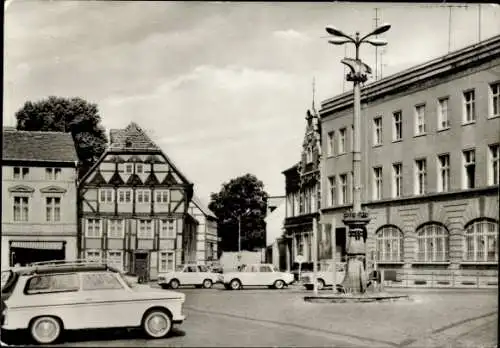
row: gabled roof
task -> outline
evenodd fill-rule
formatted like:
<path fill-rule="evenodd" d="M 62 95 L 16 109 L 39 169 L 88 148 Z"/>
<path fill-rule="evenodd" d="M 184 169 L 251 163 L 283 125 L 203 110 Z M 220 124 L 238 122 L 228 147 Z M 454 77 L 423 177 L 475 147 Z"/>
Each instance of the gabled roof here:
<path fill-rule="evenodd" d="M 159 151 L 160 149 L 142 130 L 135 122 L 131 122 L 125 129 L 110 129 L 110 144 L 109 149 L 114 151 L 118 150 L 122 150 L 128 152 L 132 150 L 155 150 Z"/>
<path fill-rule="evenodd" d="M 114 129 L 110 130 L 110 145 L 93 166 L 89 170 L 80 181 L 84 183 L 86 179 L 100 164 L 109 153 L 142 153 L 150 151 L 164 157 L 167 162 L 174 170 L 184 183 L 190 185 L 191 183 L 184 174 L 180 172 L 176 165 L 173 162 L 145 133 L 135 122 L 131 122 L 125 129 Z M 137 181 L 138 177 L 133 179 Z"/>
<path fill-rule="evenodd" d="M 217 218 L 213 212 L 208 208 L 208 206 L 203 203 L 200 199 L 200 198 L 195 195 L 193 195 L 192 200 L 193 203 L 201 210 L 204 215 L 217 219 Z"/>
<path fill-rule="evenodd" d="M 2 155 L 4 160 L 19 160 L 49 162 L 70 162 L 74 163 L 78 161 L 78 158 L 73 139 L 71 133 L 57 132 L 33 131 L 15 131 L 8 129 L 4 129 L 3 134 Z"/>

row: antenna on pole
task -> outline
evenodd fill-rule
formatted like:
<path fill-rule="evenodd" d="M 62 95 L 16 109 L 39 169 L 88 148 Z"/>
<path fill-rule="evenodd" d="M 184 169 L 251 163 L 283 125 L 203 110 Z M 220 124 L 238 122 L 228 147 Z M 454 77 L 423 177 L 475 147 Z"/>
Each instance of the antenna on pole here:
<path fill-rule="evenodd" d="M 480 43 L 481 39 L 481 5 L 479 2 L 478 7 L 478 40 Z"/>
<path fill-rule="evenodd" d="M 345 88 L 346 74 L 346 65 L 343 64 L 343 70 L 342 87 L 342 91 L 345 92 Z M 347 45 L 344 45 L 344 58 L 347 58 Z"/>
<path fill-rule="evenodd" d="M 375 50 L 375 81 L 377 81 L 378 77 L 378 48 L 376 45 Z M 375 8 L 375 18 L 374 16 L 375 28 L 379 27 L 378 26 L 378 20 L 380 19 L 378 16 L 378 8 Z M 375 38 L 378 38 L 378 35 L 376 35 Z"/>
<path fill-rule="evenodd" d="M 313 112 L 316 112 L 315 105 L 315 78 L 313 75 L 312 86 L 312 108 Z"/>
<path fill-rule="evenodd" d="M 451 50 L 451 43 L 452 25 L 452 9 L 455 8 L 468 8 L 468 5 L 444 5 L 449 8 L 448 23 L 448 54 Z"/>

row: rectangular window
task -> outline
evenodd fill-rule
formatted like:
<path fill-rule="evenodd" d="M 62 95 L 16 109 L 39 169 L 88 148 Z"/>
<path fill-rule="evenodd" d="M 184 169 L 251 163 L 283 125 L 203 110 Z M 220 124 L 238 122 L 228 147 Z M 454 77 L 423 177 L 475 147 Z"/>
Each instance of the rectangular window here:
<path fill-rule="evenodd" d="M 138 238 L 149 239 L 153 239 L 153 235 L 152 220 L 139 220 Z"/>
<path fill-rule="evenodd" d="M 108 250 L 107 255 L 107 264 L 121 271 L 123 271 L 123 252 L 120 250 Z"/>
<path fill-rule="evenodd" d="M 422 135 L 426 133 L 425 114 L 425 104 L 423 104 L 415 106 L 415 135 Z"/>
<path fill-rule="evenodd" d="M 91 238 L 98 238 L 102 237 L 101 224 L 101 220 L 99 219 L 87 219 L 86 237 Z"/>
<path fill-rule="evenodd" d="M 438 124 L 437 126 L 438 130 L 441 130 L 449 128 L 450 124 L 448 114 L 449 116 L 449 99 L 447 96 L 446 98 L 442 98 L 438 100 Z"/>
<path fill-rule="evenodd" d="M 136 174 L 142 174 L 143 172 L 143 164 L 138 164 L 140 163 L 136 164 Z"/>
<path fill-rule="evenodd" d="M 341 154 L 345 153 L 346 151 L 346 128 L 343 128 L 339 130 L 339 136 L 338 149 L 338 153 Z"/>
<path fill-rule="evenodd" d="M 102 259 L 101 250 L 86 250 L 85 253 L 85 258 L 87 261 L 91 261 L 98 262 L 102 261 Z"/>
<path fill-rule="evenodd" d="M 499 144 L 492 144 L 494 145 L 489 145 L 488 164 L 488 184 L 491 185 L 498 185 L 499 183 Z"/>
<path fill-rule="evenodd" d="M 160 263 L 159 272 L 167 272 L 172 271 L 175 269 L 174 258 L 174 252 L 172 251 L 162 251 L 164 252 L 160 252 Z"/>
<path fill-rule="evenodd" d="M 373 145 L 381 145 L 382 143 L 382 117 L 375 117 L 373 121 Z"/>
<path fill-rule="evenodd" d="M 398 141 L 402 139 L 402 129 L 403 131 L 402 124 L 402 112 L 400 111 L 397 111 L 393 112 L 393 141 Z"/>
<path fill-rule="evenodd" d="M 490 118 L 491 118 L 500 116 L 500 83 L 498 82 L 490 84 L 490 114 L 489 112 Z"/>
<path fill-rule="evenodd" d="M 148 190 L 137 190 L 136 193 L 137 202 L 140 203 L 149 203 L 150 201 L 150 191 Z"/>
<path fill-rule="evenodd" d="M 339 194 L 339 204 L 347 204 L 347 174 L 343 174 L 339 175 L 339 183 L 340 187 Z"/>
<path fill-rule="evenodd" d="M 29 174 L 29 168 L 25 167 L 14 167 L 13 170 L 13 178 L 17 180 L 22 179 L 27 179 L 27 177 Z"/>
<path fill-rule="evenodd" d="M 32 277 L 28 279 L 25 290 L 27 295 L 36 294 L 60 293 L 65 292 L 75 292 L 79 290 L 80 286 L 80 280 L 78 274 L 74 273 L 66 273 L 64 274 L 43 274 Z"/>
<path fill-rule="evenodd" d="M 420 195 L 424 194 L 426 193 L 427 181 L 427 175 L 426 160 L 424 159 L 419 159 L 415 161 L 415 194 Z"/>
<path fill-rule="evenodd" d="M 102 189 L 100 189 L 100 203 L 113 203 L 114 201 L 114 189 L 106 188 Z"/>
<path fill-rule="evenodd" d="M 464 150 L 463 153 L 463 166 L 464 164 L 463 173 L 463 189 L 470 189 L 475 187 L 475 150 Z"/>
<path fill-rule="evenodd" d="M 382 172 L 382 167 L 374 167 L 373 170 L 373 199 L 376 200 L 380 200 L 382 197 L 382 179 L 383 181 Z"/>
<path fill-rule="evenodd" d="M 131 189 L 119 189 L 118 192 L 118 202 L 121 203 L 131 203 L 132 199 L 131 198 L 132 194 L 131 193 Z"/>
<path fill-rule="evenodd" d="M 448 154 L 443 154 L 438 156 L 438 192 L 445 192 L 449 191 L 450 187 L 450 155 Z"/>
<path fill-rule="evenodd" d="M 110 219 L 112 220 L 108 220 L 108 238 L 115 238 L 120 239 L 124 237 L 124 220 L 120 219 Z"/>
<path fill-rule="evenodd" d="M 168 203 L 169 201 L 169 190 L 156 190 L 156 202 L 159 203 Z"/>
<path fill-rule="evenodd" d="M 403 196 L 402 195 L 402 163 L 394 163 L 392 166 L 393 173 L 393 177 L 392 194 L 394 198 Z"/>
<path fill-rule="evenodd" d="M 474 122 L 476 120 L 475 99 L 475 91 L 473 88 L 472 90 L 466 91 L 463 94 L 463 122 L 466 123 Z"/>
<path fill-rule="evenodd" d="M 14 217 L 14 221 L 28 221 L 29 215 L 28 217 L 29 207 L 29 197 L 16 196 L 12 198 L 14 199 L 14 205 L 13 210 L 14 214 L 13 219 Z"/>
<path fill-rule="evenodd" d="M 132 174 L 133 172 L 133 164 L 126 164 L 125 167 L 125 173 L 128 174 Z"/>
<path fill-rule="evenodd" d="M 61 168 L 46 168 L 45 173 L 46 171 L 46 180 L 60 180 Z"/>
<path fill-rule="evenodd" d="M 61 205 L 61 198 L 59 197 L 46 197 L 46 221 L 49 222 L 56 222 L 60 221 L 61 215 L 60 217 Z"/>
<path fill-rule="evenodd" d="M 336 177 L 334 176 L 328 178 L 329 198 L 328 205 L 330 206 L 334 206 L 336 203 Z"/>
<path fill-rule="evenodd" d="M 327 155 L 330 156 L 334 155 L 335 152 L 334 151 L 335 145 L 334 147 L 335 134 L 333 130 L 332 132 L 328 132 L 327 149 Z"/>
<path fill-rule="evenodd" d="M 176 236 L 176 220 L 174 219 L 162 219 L 160 222 L 160 238 L 175 238 Z"/>

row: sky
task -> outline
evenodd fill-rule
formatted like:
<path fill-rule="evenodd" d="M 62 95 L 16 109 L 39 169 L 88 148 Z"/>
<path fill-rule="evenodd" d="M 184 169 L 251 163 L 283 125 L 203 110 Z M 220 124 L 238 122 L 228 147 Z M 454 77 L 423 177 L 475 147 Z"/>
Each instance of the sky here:
<path fill-rule="evenodd" d="M 356 32 L 367 33 L 375 27 L 375 8 L 378 8 L 378 24 L 391 23 L 391 29 L 381 36 L 389 42 L 377 61 L 384 77 L 423 62 L 475 43 L 500 34 L 500 6 L 489 4 L 467 6 L 451 8 L 451 36 L 449 31 L 450 7 L 442 4 L 416 4 L 325 2 L 213 2 L 57 1 L 11 0 L 5 13 L 4 40 L 4 87 L 3 126 L 15 126 L 15 113 L 28 100 L 39 100 L 52 95 L 64 97 L 81 97 L 98 105 L 105 129 L 124 128 L 133 120 L 147 133 L 195 186 L 195 194 L 208 203 L 211 192 L 219 192 L 222 184 L 237 176 L 252 173 L 262 180 L 269 196 L 285 195 L 284 171 L 299 161 L 306 124 L 305 117 L 313 102 L 313 79 L 316 109 L 324 100 L 351 89 L 351 83 L 343 80 L 344 69 L 340 61 L 345 55 L 352 56 L 355 48 L 329 45 L 325 27 L 331 24 L 349 34 Z M 375 70 L 375 47 L 362 45 L 359 57 Z"/>

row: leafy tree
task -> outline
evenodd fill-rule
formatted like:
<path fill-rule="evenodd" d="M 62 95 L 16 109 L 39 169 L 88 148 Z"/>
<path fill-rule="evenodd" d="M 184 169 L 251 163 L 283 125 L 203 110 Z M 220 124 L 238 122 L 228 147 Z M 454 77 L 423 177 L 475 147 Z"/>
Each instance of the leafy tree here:
<path fill-rule="evenodd" d="M 21 109 L 17 111 L 15 115 L 17 119 L 17 129 L 29 131 L 44 131 L 71 132 L 72 136 L 74 140 L 80 167 L 79 173 L 81 178 L 96 161 L 105 150 L 107 145 L 107 139 L 104 127 L 100 124 L 101 118 L 96 104 L 87 102 L 87 101 L 78 97 L 72 98 L 67 98 L 51 96 L 46 99 L 34 102 L 28 100 Z"/>
<path fill-rule="evenodd" d="M 218 229 L 221 240 L 219 247 L 219 251 L 238 251 L 238 231 L 239 219 L 241 216 L 241 250 L 252 250 L 265 247 L 265 220 L 267 209 L 267 203 L 268 195 L 264 190 L 264 185 L 257 177 L 251 174 L 247 174 L 233 179 L 223 184 L 220 193 L 211 193 L 211 200 L 209 207 L 215 214 L 218 218 Z"/>

